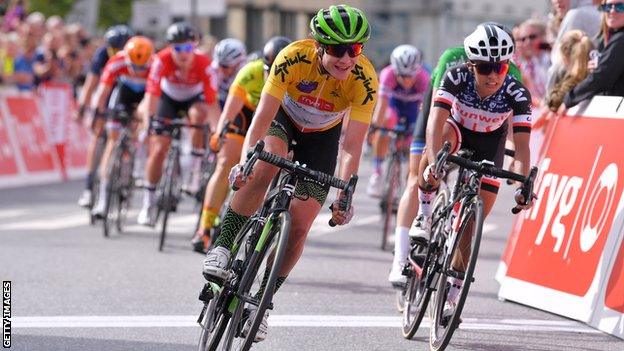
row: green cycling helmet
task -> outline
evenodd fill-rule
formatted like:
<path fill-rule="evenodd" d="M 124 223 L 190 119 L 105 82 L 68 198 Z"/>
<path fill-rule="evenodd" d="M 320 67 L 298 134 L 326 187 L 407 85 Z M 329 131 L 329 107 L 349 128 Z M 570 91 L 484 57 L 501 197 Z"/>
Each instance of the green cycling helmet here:
<path fill-rule="evenodd" d="M 370 36 L 370 26 L 363 12 L 356 8 L 346 5 L 331 6 L 327 9 L 321 9 L 312 19 L 310 23 L 311 34 L 313 38 L 322 44 L 328 45 L 339 44 L 366 43 Z"/>

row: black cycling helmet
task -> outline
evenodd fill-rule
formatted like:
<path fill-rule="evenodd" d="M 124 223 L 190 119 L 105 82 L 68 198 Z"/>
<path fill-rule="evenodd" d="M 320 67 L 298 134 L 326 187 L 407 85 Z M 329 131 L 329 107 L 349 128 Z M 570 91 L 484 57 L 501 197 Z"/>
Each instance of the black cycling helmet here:
<path fill-rule="evenodd" d="M 107 30 L 105 34 L 105 38 L 107 43 L 107 46 L 116 49 L 121 50 L 124 46 L 130 37 L 134 35 L 133 31 L 126 25 L 116 25 L 111 27 Z"/>
<path fill-rule="evenodd" d="M 264 68 L 267 72 L 270 68 L 278 53 L 292 42 L 289 38 L 281 36 L 274 36 L 267 41 L 264 46 L 263 51 L 263 57 Z"/>
<path fill-rule="evenodd" d="M 194 26 L 188 22 L 176 22 L 169 26 L 166 32 L 166 41 L 171 44 L 172 43 L 181 43 L 189 41 L 194 41 L 199 38 L 198 33 Z"/>

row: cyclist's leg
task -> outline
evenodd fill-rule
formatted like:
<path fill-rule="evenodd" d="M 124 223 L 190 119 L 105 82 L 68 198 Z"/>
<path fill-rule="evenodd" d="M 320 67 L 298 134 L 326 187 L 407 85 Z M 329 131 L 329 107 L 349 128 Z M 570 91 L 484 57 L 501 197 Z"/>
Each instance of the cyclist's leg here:
<path fill-rule="evenodd" d="M 151 117 L 149 131 L 150 129 L 148 153 L 145 170 L 143 205 L 139 215 L 138 222 L 141 224 L 153 225 L 155 220 L 156 188 L 161 177 L 163 165 L 165 159 L 171 143 L 171 136 L 172 128 Z M 177 111 L 178 103 L 163 93 L 159 100 L 156 115 L 158 119 L 171 119 L 177 115 Z"/>
<path fill-rule="evenodd" d="M 420 165 L 417 182 L 418 184 L 419 211 L 422 213 L 424 222 L 420 231 L 413 233 L 417 236 L 429 237 L 429 224 L 432 211 L 433 202 L 435 198 L 437 190 L 437 185 L 433 186 L 427 183 L 424 179 L 423 174 L 428 164 L 428 158 L 425 156 L 421 156 Z M 443 128 L 442 139 L 444 141 L 449 141 L 451 145 L 451 153 L 456 152 L 462 145 L 462 133 L 455 121 L 450 118 L 448 118 Z"/>
<path fill-rule="evenodd" d="M 96 157 L 97 147 L 101 137 L 104 135 L 105 119 L 104 117 L 95 115 L 91 125 L 91 139 L 87 151 L 86 159 L 87 173 L 85 181 L 85 188 L 78 201 L 78 205 L 85 207 L 91 206 L 93 197 L 91 192 L 93 188 L 93 184 L 98 166 Z"/>
<path fill-rule="evenodd" d="M 376 131 L 373 136 L 372 143 L 372 149 L 373 173 L 370 178 L 367 190 L 368 195 L 376 197 L 381 195 L 383 183 L 383 162 L 388 152 L 391 137 L 387 133 L 380 131 Z M 397 122 L 397 110 L 389 104 L 388 108 L 386 110 L 385 117 L 382 126 L 388 128 L 393 128 Z"/>
<path fill-rule="evenodd" d="M 499 130 L 488 133 L 474 133 L 463 128 L 462 127 L 463 145 L 475 152 L 473 160 L 488 160 L 493 162 L 499 169 L 503 164 L 507 126 L 503 125 Z M 500 180 L 489 177 L 482 177 L 480 194 L 483 200 L 484 219 L 485 219 L 492 209 L 500 186 Z M 453 268 L 459 271 L 465 271 L 470 252 L 470 237 L 464 235 L 460 240 L 459 245 L 459 249 L 453 259 Z M 472 232 L 472 223 L 469 223 L 467 229 L 468 234 Z"/>
<path fill-rule="evenodd" d="M 232 133 L 228 133 L 224 142 L 217 156 L 217 163 L 214 171 L 206 187 L 206 189 L 201 220 L 198 235 L 205 235 L 212 228 L 229 191 L 228 176 L 230 171 L 239 161 L 244 139 L 244 136 Z"/>

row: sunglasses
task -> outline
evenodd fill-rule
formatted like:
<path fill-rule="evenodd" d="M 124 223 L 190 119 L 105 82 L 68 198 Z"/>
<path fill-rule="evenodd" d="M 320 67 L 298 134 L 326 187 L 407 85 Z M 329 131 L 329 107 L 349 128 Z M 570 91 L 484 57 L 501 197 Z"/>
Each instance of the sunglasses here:
<path fill-rule="evenodd" d="M 173 44 L 172 46 L 175 52 L 180 53 L 188 53 L 193 51 L 194 47 L 195 46 L 191 43 L 185 43 L 181 44 Z"/>
<path fill-rule="evenodd" d="M 323 47 L 325 52 L 330 55 L 334 57 L 340 58 L 344 56 L 344 54 L 348 52 L 349 57 L 353 58 L 360 55 L 363 50 L 363 43 L 355 43 L 353 44 L 347 44 L 325 45 Z"/>
<path fill-rule="evenodd" d="M 483 75 L 489 75 L 493 72 L 498 75 L 502 75 L 507 73 L 509 68 L 509 64 L 500 62 L 494 63 L 484 62 L 486 63 L 474 63 L 472 64 L 478 74 Z"/>
<path fill-rule="evenodd" d="M 612 11 L 613 9 L 617 13 L 623 13 L 624 11 L 624 2 L 619 2 L 621 3 L 601 4 L 599 7 L 600 11 L 605 12 L 607 13 Z"/>
<path fill-rule="evenodd" d="M 521 42 L 528 41 L 532 41 L 538 38 L 538 34 L 530 34 L 530 35 L 523 37 L 518 38 L 518 41 Z"/>

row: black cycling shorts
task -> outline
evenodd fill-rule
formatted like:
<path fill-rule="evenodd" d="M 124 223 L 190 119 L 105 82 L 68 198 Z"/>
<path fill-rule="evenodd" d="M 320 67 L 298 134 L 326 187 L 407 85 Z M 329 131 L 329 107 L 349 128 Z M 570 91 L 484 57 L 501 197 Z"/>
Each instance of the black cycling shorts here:
<path fill-rule="evenodd" d="M 505 147 L 505 143 L 508 130 L 508 123 L 506 122 L 500 127 L 493 131 L 485 133 L 481 132 L 475 132 L 464 127 L 450 117 L 447 121 L 455 130 L 459 140 L 456 149 L 459 150 L 460 148 L 472 150 L 474 153 L 471 159 L 478 162 L 484 160 L 492 161 L 496 167 L 500 168 L 503 166 Z M 483 177 L 481 188 L 491 192 L 497 193 L 500 183 L 497 179 L 490 177 Z"/>
<path fill-rule="evenodd" d="M 178 101 L 173 99 L 164 92 L 160 96 L 157 108 L 156 117 L 159 119 L 174 119 L 187 116 L 188 111 L 193 104 L 197 102 L 204 102 L 205 100 L 203 94 L 199 94 L 185 101 Z M 150 129 L 153 134 L 162 135 L 171 135 L 174 128 L 170 126 L 151 119 L 150 124 Z"/>
<path fill-rule="evenodd" d="M 267 136 L 274 136 L 279 138 L 289 145 L 289 149 L 293 151 L 293 160 L 305 165 L 311 169 L 333 175 L 337 164 L 337 159 L 339 147 L 339 142 L 342 126 L 342 122 L 328 130 L 316 132 L 301 132 L 292 121 L 285 111 L 280 107 L 267 133 Z M 299 197 L 311 197 L 318 201 L 321 205 L 325 202 L 330 186 L 325 184 L 319 184 L 312 182 L 305 181 L 298 184 L 295 193 Z"/>
<path fill-rule="evenodd" d="M 137 92 L 131 89 L 122 83 L 118 83 L 111 93 L 108 103 L 108 111 L 109 109 L 108 119 L 113 121 L 126 122 L 123 115 L 115 112 L 116 111 L 123 111 L 128 115 L 126 116 L 131 118 L 138 104 L 140 103 L 144 96 L 144 91 Z"/>

